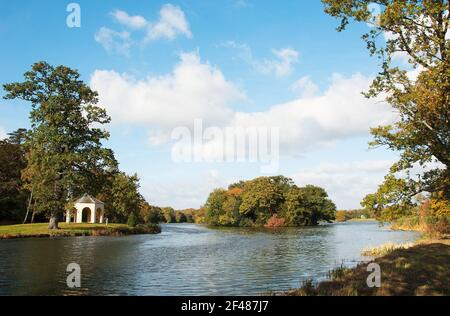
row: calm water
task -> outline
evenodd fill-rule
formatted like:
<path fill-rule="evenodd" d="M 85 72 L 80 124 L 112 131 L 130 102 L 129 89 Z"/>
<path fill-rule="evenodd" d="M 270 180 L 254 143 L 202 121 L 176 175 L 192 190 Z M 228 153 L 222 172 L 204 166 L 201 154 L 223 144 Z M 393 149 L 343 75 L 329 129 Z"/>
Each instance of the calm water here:
<path fill-rule="evenodd" d="M 45 295 L 74 294 L 108 295 L 256 295 L 271 290 L 285 290 L 298 286 L 302 280 L 310 279 L 319 280 L 325 278 L 327 271 L 343 263 L 349 267 L 362 260 L 360 252 L 363 247 L 374 246 L 391 241 L 396 242 L 413 241 L 418 237 L 416 233 L 391 231 L 386 228 L 380 228 L 377 223 L 345 223 L 314 228 L 290 229 L 279 232 L 266 232 L 237 229 L 213 230 L 194 225 L 165 225 L 161 235 L 146 235 L 117 238 L 91 237 L 48 239 L 8 240 L 0 241 L 0 295 Z M 74 261 L 81 266 L 82 289 L 75 291 L 68 290 L 66 283 L 66 266 Z"/>

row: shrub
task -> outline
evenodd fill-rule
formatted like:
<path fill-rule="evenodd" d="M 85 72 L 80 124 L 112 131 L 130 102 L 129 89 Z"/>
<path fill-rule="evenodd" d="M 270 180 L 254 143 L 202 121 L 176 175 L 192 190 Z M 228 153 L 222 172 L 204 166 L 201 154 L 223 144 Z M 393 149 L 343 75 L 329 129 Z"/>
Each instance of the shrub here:
<path fill-rule="evenodd" d="M 136 233 L 143 234 L 157 234 L 161 233 L 161 228 L 159 225 L 153 224 L 140 224 L 135 227 Z"/>
<path fill-rule="evenodd" d="M 285 225 L 285 220 L 282 218 L 278 217 L 277 213 L 276 215 L 275 213 L 267 222 L 267 223 L 265 226 L 265 227 L 270 228 L 277 228 L 284 227 Z"/>
<path fill-rule="evenodd" d="M 425 220 L 426 225 L 425 226 L 426 228 L 425 231 L 428 236 L 433 237 L 439 238 L 449 234 L 450 232 L 450 217 L 448 216 L 428 216 Z"/>
<path fill-rule="evenodd" d="M 129 216 L 128 218 L 127 225 L 131 227 L 136 227 L 137 223 L 138 225 L 138 220 L 136 215 L 135 215 L 133 211 Z"/>

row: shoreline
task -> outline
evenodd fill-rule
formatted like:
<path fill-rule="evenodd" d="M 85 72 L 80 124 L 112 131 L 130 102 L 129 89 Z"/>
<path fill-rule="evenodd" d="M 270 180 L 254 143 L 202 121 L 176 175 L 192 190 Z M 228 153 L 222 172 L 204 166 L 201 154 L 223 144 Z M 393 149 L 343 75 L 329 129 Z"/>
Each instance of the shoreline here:
<path fill-rule="evenodd" d="M 429 237 L 420 226 L 410 227 L 400 227 L 392 223 L 389 229 L 395 231 L 410 231 L 420 233 L 420 237 L 411 245 L 403 247 L 402 245 L 382 255 L 365 256 L 369 259 L 353 268 L 340 267 L 330 271 L 328 279 L 317 283 L 306 281 L 301 287 L 280 293 L 281 296 L 446 296 L 450 295 L 450 239 L 448 235 L 437 239 Z M 371 262 L 380 265 L 382 276 L 381 288 L 369 288 L 366 283 L 368 275 L 367 268 Z M 380 245 L 373 248 L 381 248 L 386 245 Z"/>
<path fill-rule="evenodd" d="M 16 225 L 0 226 L 0 240 L 26 239 L 39 238 L 58 238 L 81 237 L 119 237 L 133 235 L 157 234 L 161 233 L 161 227 L 158 225 L 137 225 L 136 227 L 132 227 L 122 224 L 110 224 L 107 226 L 104 224 L 72 224 L 60 223 L 60 229 L 53 231 L 47 228 L 48 223 L 40 223 L 36 224 L 22 224 Z"/>

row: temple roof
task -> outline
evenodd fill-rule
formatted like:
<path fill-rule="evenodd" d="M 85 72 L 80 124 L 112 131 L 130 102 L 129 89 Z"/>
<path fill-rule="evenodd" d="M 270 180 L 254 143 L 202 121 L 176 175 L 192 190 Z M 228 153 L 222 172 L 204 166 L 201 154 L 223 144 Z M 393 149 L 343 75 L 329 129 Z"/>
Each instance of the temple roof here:
<path fill-rule="evenodd" d="M 85 194 L 74 203 L 91 204 L 104 204 L 103 202 L 97 199 L 86 193 L 87 194 Z"/>

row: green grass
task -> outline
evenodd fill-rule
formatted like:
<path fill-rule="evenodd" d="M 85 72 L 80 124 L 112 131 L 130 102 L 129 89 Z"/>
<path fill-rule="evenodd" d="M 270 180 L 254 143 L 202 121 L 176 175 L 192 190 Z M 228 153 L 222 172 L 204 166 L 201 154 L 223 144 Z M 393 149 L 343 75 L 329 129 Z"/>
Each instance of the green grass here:
<path fill-rule="evenodd" d="M 158 233 L 158 226 L 142 226 L 133 228 L 123 224 L 97 224 L 80 224 L 70 223 L 72 224 L 62 223 L 59 224 L 60 230 L 48 230 L 48 223 L 39 223 L 37 224 L 30 224 L 16 225 L 0 226 L 0 239 L 26 238 L 35 237 L 60 237 L 83 236 L 115 236 L 150 233 Z"/>

